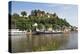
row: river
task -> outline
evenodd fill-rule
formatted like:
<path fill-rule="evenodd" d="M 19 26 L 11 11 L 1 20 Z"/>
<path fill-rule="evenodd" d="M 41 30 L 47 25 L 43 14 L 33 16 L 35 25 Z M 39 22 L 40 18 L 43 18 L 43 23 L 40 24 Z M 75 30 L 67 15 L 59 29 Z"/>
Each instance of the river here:
<path fill-rule="evenodd" d="M 48 51 L 57 50 L 61 50 L 74 49 L 78 49 L 78 32 L 68 32 L 70 33 L 62 34 L 46 34 L 32 35 L 21 35 L 17 36 L 19 35 L 15 36 L 10 36 L 12 37 L 8 36 L 11 38 L 11 49 L 13 53 L 20 52 L 26 52 L 39 51 Z"/>

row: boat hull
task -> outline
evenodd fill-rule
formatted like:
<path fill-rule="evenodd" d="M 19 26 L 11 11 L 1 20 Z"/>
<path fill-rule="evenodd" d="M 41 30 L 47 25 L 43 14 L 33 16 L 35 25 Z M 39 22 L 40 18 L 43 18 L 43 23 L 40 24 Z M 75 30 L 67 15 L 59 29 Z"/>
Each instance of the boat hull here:
<path fill-rule="evenodd" d="M 62 34 L 64 32 L 43 32 L 37 31 L 36 34 Z"/>

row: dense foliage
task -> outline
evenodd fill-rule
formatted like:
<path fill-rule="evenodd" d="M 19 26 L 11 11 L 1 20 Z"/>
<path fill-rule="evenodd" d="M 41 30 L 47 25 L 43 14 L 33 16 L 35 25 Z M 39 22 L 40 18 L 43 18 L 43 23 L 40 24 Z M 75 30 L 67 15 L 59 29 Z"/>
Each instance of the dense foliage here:
<path fill-rule="evenodd" d="M 38 29 L 42 29 L 44 26 L 47 30 L 47 28 L 52 27 L 53 29 L 60 28 L 65 27 L 63 26 L 69 27 L 70 25 L 66 20 L 66 19 L 59 18 L 56 13 L 52 14 L 48 13 L 45 13 L 45 11 L 37 10 L 32 10 L 30 15 L 27 16 L 27 12 L 23 11 L 21 13 L 22 16 L 18 15 L 20 14 L 14 13 L 11 18 L 11 22 L 12 28 L 16 28 L 22 30 L 34 30 L 35 26 L 33 26 L 36 22 L 38 24 L 37 27 Z M 25 16 L 25 17 L 24 18 L 24 16 Z"/>

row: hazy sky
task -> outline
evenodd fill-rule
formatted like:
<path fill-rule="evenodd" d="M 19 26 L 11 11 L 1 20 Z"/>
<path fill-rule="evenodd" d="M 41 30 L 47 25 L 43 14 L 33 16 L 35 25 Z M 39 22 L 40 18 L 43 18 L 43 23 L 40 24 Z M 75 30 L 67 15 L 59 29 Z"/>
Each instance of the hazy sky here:
<path fill-rule="evenodd" d="M 52 13 L 56 12 L 54 13 L 58 13 L 56 14 L 61 18 L 65 18 L 70 24 L 74 26 L 78 26 L 78 6 L 77 5 L 67 4 L 58 4 L 52 3 L 54 4 L 50 3 L 52 4 L 46 3 L 37 3 L 23 2 L 12 2 L 12 14 L 15 13 L 21 14 L 19 13 L 22 11 L 26 11 L 28 15 L 31 13 L 31 10 L 39 9 L 46 12 Z"/>

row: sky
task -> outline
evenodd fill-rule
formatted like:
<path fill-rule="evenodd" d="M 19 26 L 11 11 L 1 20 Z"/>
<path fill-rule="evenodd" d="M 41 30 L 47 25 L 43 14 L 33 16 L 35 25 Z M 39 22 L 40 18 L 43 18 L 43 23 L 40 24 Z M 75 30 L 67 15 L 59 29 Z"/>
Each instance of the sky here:
<path fill-rule="evenodd" d="M 26 11 L 28 15 L 31 14 L 31 10 L 33 10 L 37 9 L 38 11 L 38 9 L 43 11 L 48 12 L 53 14 L 55 12 L 60 18 L 64 19 L 64 17 L 67 21 L 68 23 L 69 21 L 70 25 L 74 26 L 78 26 L 78 6 L 77 5 L 69 4 L 64 4 L 50 3 L 37 3 L 29 2 L 25 2 L 13 1 L 11 6 L 12 10 L 12 13 L 10 14 L 16 13 L 20 14 L 22 10 L 23 11 Z"/>

